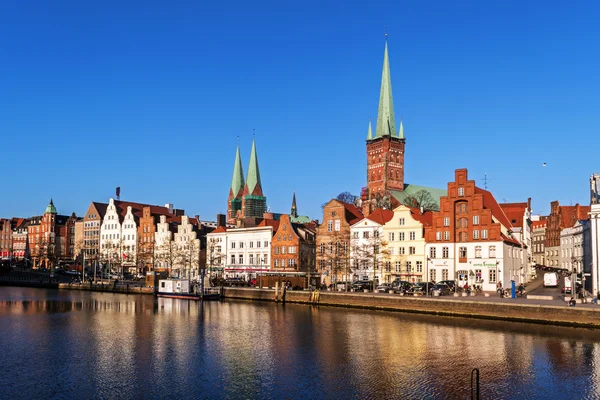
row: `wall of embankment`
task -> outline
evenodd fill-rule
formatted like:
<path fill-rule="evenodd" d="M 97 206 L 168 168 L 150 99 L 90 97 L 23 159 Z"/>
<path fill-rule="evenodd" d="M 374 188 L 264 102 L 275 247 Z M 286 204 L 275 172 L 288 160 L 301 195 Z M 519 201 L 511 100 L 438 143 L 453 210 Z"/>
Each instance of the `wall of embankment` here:
<path fill-rule="evenodd" d="M 513 304 L 446 299 L 440 298 L 406 297 L 402 296 L 362 293 L 318 292 L 314 293 L 306 291 L 287 291 L 285 295 L 272 289 L 233 288 L 225 287 L 222 296 L 226 298 L 265 301 L 283 301 L 290 303 L 324 306 L 356 308 L 426 314 L 456 317 L 511 321 L 552 325 L 591 328 L 600 328 L 600 309 L 530 304 Z"/>
<path fill-rule="evenodd" d="M 154 289 L 150 287 L 140 287 L 138 286 L 134 287 L 120 286 L 114 287 L 114 285 L 88 284 L 87 283 L 77 284 L 62 283 L 58 285 L 58 289 L 79 290 L 85 291 L 106 292 L 126 294 L 141 294 L 154 295 Z"/>

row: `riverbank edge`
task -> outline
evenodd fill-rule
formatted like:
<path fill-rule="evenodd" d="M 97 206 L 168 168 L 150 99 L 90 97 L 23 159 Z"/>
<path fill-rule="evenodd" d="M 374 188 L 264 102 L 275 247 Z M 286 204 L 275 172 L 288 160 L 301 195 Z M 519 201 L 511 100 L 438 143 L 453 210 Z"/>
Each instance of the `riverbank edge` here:
<path fill-rule="evenodd" d="M 386 311 L 415 314 L 421 314 L 441 316 L 502 321 L 557 326 L 596 329 L 600 329 L 600 309 L 587 309 L 574 307 L 532 304 L 513 304 L 432 298 L 413 297 L 327 292 L 321 292 L 315 293 L 299 291 L 289 291 L 285 293 L 285 298 L 274 290 L 267 289 L 223 288 L 223 298 L 245 300 L 279 302 L 319 306 Z"/>
<path fill-rule="evenodd" d="M 115 288 L 113 285 L 109 284 L 101 285 L 103 284 L 94 284 L 90 285 L 89 283 L 75 284 L 63 283 L 58 284 L 58 289 L 67 290 L 91 291 L 96 292 L 102 292 L 122 294 L 149 295 L 154 295 L 154 289 L 151 287 L 124 287 L 120 286 Z"/>

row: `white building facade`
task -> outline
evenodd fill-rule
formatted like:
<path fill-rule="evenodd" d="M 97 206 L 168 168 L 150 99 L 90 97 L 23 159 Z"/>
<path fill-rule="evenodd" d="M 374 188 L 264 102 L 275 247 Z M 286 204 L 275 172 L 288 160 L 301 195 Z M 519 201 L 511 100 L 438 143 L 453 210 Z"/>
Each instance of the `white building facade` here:
<path fill-rule="evenodd" d="M 114 266 L 121 264 L 121 224 L 118 211 L 113 199 L 111 198 L 109 201 L 104 218 L 100 227 L 100 262 L 110 270 L 114 270 Z"/>
<path fill-rule="evenodd" d="M 228 229 L 221 227 L 207 235 L 207 268 L 212 276 L 220 276 L 226 279 L 231 278 L 238 278 L 248 281 L 258 278 L 258 274 L 271 271 L 271 243 L 274 229 L 270 226 L 257 226 L 259 227 Z"/>
<path fill-rule="evenodd" d="M 383 234 L 383 226 L 379 223 L 370 219 L 367 217 L 350 226 L 350 259 L 353 276 L 353 280 L 364 280 L 373 281 L 376 283 L 383 282 L 383 275 L 384 263 L 387 258 L 382 250 L 385 245 Z"/>
<path fill-rule="evenodd" d="M 600 290 L 600 204 L 591 204 L 591 210 L 589 214 L 590 218 L 590 250 L 592 258 L 591 273 L 592 284 L 591 286 L 592 294 L 596 295 Z"/>
<path fill-rule="evenodd" d="M 136 264 L 137 256 L 138 230 L 138 226 L 135 218 L 132 212 L 132 206 L 127 206 L 127 212 L 121 225 L 122 226 L 121 235 L 121 250 L 122 264 L 124 269 L 128 269 L 133 273 L 137 272 Z"/>
<path fill-rule="evenodd" d="M 175 263 L 172 268 L 171 275 L 187 279 L 194 279 L 199 276 L 200 246 L 200 240 L 198 237 L 198 233 L 190 222 L 188 216 L 181 216 L 181 223 L 177 227 L 177 232 L 174 233 L 173 243 L 177 251 L 177 255 L 175 258 Z"/>

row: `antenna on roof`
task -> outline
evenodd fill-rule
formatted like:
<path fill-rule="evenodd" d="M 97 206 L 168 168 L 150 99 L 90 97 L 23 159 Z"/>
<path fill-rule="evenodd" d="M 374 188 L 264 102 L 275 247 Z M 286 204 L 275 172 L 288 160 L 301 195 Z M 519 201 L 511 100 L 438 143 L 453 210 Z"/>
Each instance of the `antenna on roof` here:
<path fill-rule="evenodd" d="M 488 186 L 487 184 L 492 180 L 487 178 L 487 174 L 484 174 L 483 180 L 484 184 L 484 189 L 487 190 Z"/>

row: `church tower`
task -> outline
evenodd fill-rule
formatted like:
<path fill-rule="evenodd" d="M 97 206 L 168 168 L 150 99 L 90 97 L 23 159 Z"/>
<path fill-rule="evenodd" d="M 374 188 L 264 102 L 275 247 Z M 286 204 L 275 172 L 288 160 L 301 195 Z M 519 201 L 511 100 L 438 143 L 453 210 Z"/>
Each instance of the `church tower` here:
<path fill-rule="evenodd" d="M 242 199 L 242 213 L 243 217 L 257 217 L 262 218 L 266 210 L 266 198 L 263 194 L 258 163 L 258 159 L 254 140 L 253 140 L 245 187 L 244 187 Z"/>
<path fill-rule="evenodd" d="M 390 195 L 390 191 L 404 191 L 404 161 L 405 141 L 403 124 L 401 120 L 398 132 L 396 129 L 396 123 L 394 115 L 392 88 L 388 53 L 387 34 L 386 35 L 380 95 L 375 135 L 373 135 L 370 121 L 369 125 L 366 143 L 367 163 L 367 187 L 362 194 L 362 200 L 378 199 Z"/>
<path fill-rule="evenodd" d="M 233 224 L 235 221 L 238 213 L 242 208 L 242 197 L 244 189 L 244 177 L 239 145 L 238 145 L 235 158 L 233 175 L 230 190 L 228 197 L 228 203 L 227 222 Z"/>

